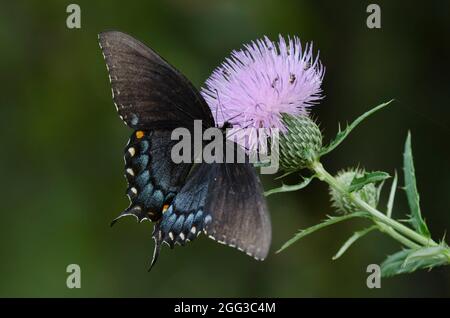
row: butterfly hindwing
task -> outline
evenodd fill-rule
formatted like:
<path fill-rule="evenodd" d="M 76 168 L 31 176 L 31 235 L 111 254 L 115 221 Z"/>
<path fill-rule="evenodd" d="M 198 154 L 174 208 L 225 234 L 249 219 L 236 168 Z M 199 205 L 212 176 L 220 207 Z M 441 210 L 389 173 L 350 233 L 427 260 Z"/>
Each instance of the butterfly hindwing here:
<path fill-rule="evenodd" d="M 204 210 L 207 194 L 208 196 L 209 174 L 209 164 L 195 164 L 186 180 L 186 184 L 182 187 L 169 207 L 163 214 L 161 220 L 155 224 L 153 235 L 155 241 L 155 245 L 152 263 L 150 269 L 155 264 L 158 258 L 162 243 L 167 243 L 172 249 L 176 243 L 184 246 L 188 242 L 193 240 L 203 231 L 204 227 L 205 219 L 208 220 L 207 215 Z"/>
<path fill-rule="evenodd" d="M 126 215 L 135 215 L 139 220 L 148 219 L 155 221 L 160 219 L 163 211 L 171 205 L 172 201 L 177 193 L 183 185 L 192 164 L 186 163 L 175 164 L 171 159 L 171 152 L 172 146 L 177 142 L 170 139 L 171 132 L 164 130 L 151 130 L 145 131 L 139 130 L 134 132 L 130 138 L 125 150 L 125 173 L 128 183 L 127 193 L 130 200 L 130 205 L 115 221 L 119 218 Z"/>
<path fill-rule="evenodd" d="M 163 215 L 160 222 L 156 223 L 153 235 L 155 242 L 155 250 L 152 265 L 156 262 L 162 242 L 164 242 L 173 247 L 176 242 L 183 245 L 188 241 L 193 240 L 200 232 L 204 232 L 211 238 L 219 242 L 236 248 L 259 260 L 264 259 L 268 253 L 271 241 L 271 224 L 265 200 L 262 193 L 262 187 L 251 163 L 238 163 L 234 164 L 226 163 L 202 163 L 195 166 L 189 175 L 186 183 L 174 199 L 173 203 Z"/>
<path fill-rule="evenodd" d="M 197 89 L 177 70 L 151 49 L 132 37 L 124 33 L 116 31 L 99 33 L 99 41 L 106 63 L 112 88 L 113 100 L 121 117 L 127 125 L 135 129 L 164 128 L 191 127 L 194 119 L 202 119 L 206 128 L 214 126 L 214 121 L 209 107 Z"/>
<path fill-rule="evenodd" d="M 249 163 L 222 164 L 216 164 L 208 188 L 208 196 L 206 201 L 205 210 L 209 212 L 210 217 L 210 221 L 206 222 L 204 230 L 209 237 L 221 243 L 234 247 L 259 260 L 265 259 L 268 254 L 271 242 L 271 223 L 266 202 L 263 195 L 262 186 L 253 166 Z"/>

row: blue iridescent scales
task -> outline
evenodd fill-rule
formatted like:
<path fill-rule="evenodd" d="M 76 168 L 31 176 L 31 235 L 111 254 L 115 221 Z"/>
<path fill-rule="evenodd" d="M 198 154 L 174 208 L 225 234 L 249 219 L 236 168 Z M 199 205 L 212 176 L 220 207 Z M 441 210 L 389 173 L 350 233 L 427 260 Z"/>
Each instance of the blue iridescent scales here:
<path fill-rule="evenodd" d="M 199 235 L 204 230 L 205 222 L 211 219 L 201 209 L 205 202 L 201 202 L 191 211 L 181 211 L 184 213 L 178 213 L 173 205 L 173 201 L 192 165 L 175 165 L 167 161 L 167 152 L 170 148 L 171 144 L 167 142 L 168 133 L 161 131 L 147 131 L 137 130 L 131 136 L 125 149 L 125 175 L 128 183 L 127 194 L 131 203 L 128 208 L 113 220 L 112 224 L 124 216 L 134 215 L 140 223 L 146 219 L 156 222 L 153 233 L 153 237 L 156 242 L 158 253 L 161 244 L 165 243 L 172 248 L 177 244 L 184 245 Z M 170 175 L 170 181 L 163 176 Z"/>
<path fill-rule="evenodd" d="M 117 218 L 113 222 L 125 215 L 135 215 L 139 221 L 146 219 L 153 221 L 157 220 L 161 217 L 163 209 L 168 207 L 175 194 L 167 189 L 157 188 L 153 179 L 150 173 L 151 157 L 150 151 L 151 145 L 151 138 L 154 132 L 148 131 L 136 131 L 131 137 L 125 150 L 125 173 L 128 183 L 127 194 L 130 200 L 130 206 Z"/>
<path fill-rule="evenodd" d="M 189 213 L 187 216 L 183 215 L 177 215 L 174 211 L 174 207 L 171 205 L 164 213 L 162 220 L 155 227 L 153 235 L 156 236 L 158 241 L 166 242 L 169 246 L 173 248 L 174 244 L 177 243 L 184 246 L 186 242 L 191 241 L 203 231 L 205 217 L 204 217 L 205 213 L 201 210 Z"/>

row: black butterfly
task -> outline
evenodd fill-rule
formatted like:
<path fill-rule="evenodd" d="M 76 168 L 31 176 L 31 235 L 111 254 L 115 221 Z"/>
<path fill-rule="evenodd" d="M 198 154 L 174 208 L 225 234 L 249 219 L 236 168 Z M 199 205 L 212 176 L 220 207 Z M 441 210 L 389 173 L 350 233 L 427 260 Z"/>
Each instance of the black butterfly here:
<path fill-rule="evenodd" d="M 121 119 L 134 130 L 125 150 L 125 168 L 128 185 L 127 193 L 131 201 L 130 205 L 113 223 L 122 216 L 133 215 L 140 221 L 148 219 L 156 223 L 152 234 L 155 241 L 155 248 L 150 268 L 156 263 L 163 241 L 173 248 L 175 243 L 184 245 L 203 232 L 216 241 L 236 248 L 259 260 L 263 259 L 267 256 L 271 241 L 271 224 L 265 200 L 262 193 L 262 187 L 251 163 L 202 163 L 193 165 L 188 163 L 175 164 L 171 159 L 171 148 L 177 141 L 171 141 L 171 131 L 177 127 L 193 128 L 194 119 L 202 120 L 205 127 L 215 127 L 215 121 L 209 107 L 199 92 L 183 75 L 151 49 L 132 37 L 120 32 L 112 31 L 99 34 L 99 41 L 106 63 L 112 87 L 113 99 Z"/>

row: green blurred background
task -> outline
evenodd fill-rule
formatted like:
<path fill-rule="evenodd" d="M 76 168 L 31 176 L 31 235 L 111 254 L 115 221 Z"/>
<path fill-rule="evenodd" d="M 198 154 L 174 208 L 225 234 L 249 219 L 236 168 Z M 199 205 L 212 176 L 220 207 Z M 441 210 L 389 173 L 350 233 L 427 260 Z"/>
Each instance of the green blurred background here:
<path fill-rule="evenodd" d="M 154 271 L 147 273 L 153 247 L 151 223 L 136 224 L 134 219 L 124 219 L 111 229 L 108 224 L 129 202 L 124 194 L 126 182 L 123 176 L 123 149 L 131 131 L 122 124 L 114 109 L 105 65 L 97 42 L 97 33 L 107 29 L 117 29 L 131 34 L 150 45 L 184 73 L 198 88 L 231 50 L 266 34 L 273 39 L 280 33 L 300 36 L 303 41 L 313 41 L 327 70 L 323 87 L 326 98 L 314 110 L 328 139 L 335 133 L 338 122 L 350 121 L 371 107 L 395 97 L 396 102 L 364 123 L 340 148 L 323 160 L 331 171 L 359 164 L 369 169 L 383 169 L 391 172 L 401 167 L 401 153 L 408 128 L 412 131 L 416 168 L 424 215 L 435 238 L 439 240 L 450 227 L 449 73 L 450 6 L 448 1 L 432 1 L 415 4 L 404 1 L 376 1 L 382 9 L 382 30 L 370 30 L 365 26 L 367 1 L 340 2 L 310 1 L 129 1 L 76 1 L 81 7 L 81 29 L 67 29 L 65 22 L 67 1 L 32 1 L 2 2 L 0 11 L 1 145 L 0 296 L 67 297 L 237 296 L 303 297 L 308 296 L 388 296 L 450 296 L 450 269 L 444 268 L 382 280 L 382 289 L 371 290 L 366 287 L 366 265 L 380 261 L 399 248 L 398 244 L 380 234 L 371 234 L 360 241 L 340 260 L 332 261 L 331 257 L 350 234 L 365 224 L 353 221 L 332 227 L 307 238 L 280 254 L 272 253 L 299 229 L 315 224 L 331 212 L 326 185 L 316 182 L 301 192 L 275 195 L 269 198 L 273 227 L 273 251 L 265 262 L 257 262 L 239 252 L 202 237 L 185 248 L 165 249 Z M 82 289 L 66 288 L 66 266 L 72 263 L 80 264 L 82 273 Z M 399 192 L 395 214 L 399 216 L 407 211 L 403 194 Z M 277 185 L 270 177 L 263 177 L 266 189 Z"/>

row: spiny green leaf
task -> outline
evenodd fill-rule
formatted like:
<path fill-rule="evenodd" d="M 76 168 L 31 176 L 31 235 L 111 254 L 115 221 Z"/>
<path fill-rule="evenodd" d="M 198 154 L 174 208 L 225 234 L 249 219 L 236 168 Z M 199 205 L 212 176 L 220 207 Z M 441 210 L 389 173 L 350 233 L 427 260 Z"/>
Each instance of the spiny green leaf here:
<path fill-rule="evenodd" d="M 413 272 L 419 269 L 431 269 L 437 266 L 445 265 L 449 263 L 448 252 L 447 247 L 440 245 L 433 247 L 427 247 L 415 249 L 405 249 L 387 257 L 385 261 L 381 265 L 381 272 L 383 277 L 388 277 L 400 274 Z"/>
<path fill-rule="evenodd" d="M 375 183 L 386 179 L 391 177 L 388 173 L 380 171 L 376 171 L 374 172 L 365 172 L 363 176 L 361 177 L 355 177 L 352 181 L 348 189 L 349 192 L 352 192 L 357 191 L 361 189 L 366 185 L 371 183 Z"/>
<path fill-rule="evenodd" d="M 379 110 L 390 104 L 393 100 L 388 101 L 388 102 L 381 104 L 370 110 L 360 116 L 349 125 L 342 131 L 341 130 L 340 126 L 339 124 L 339 129 L 337 134 L 334 140 L 331 141 L 327 146 L 323 147 L 321 151 L 320 152 L 320 156 L 324 155 L 330 152 L 336 148 L 339 144 L 343 142 L 353 129 L 365 119 Z"/>
<path fill-rule="evenodd" d="M 269 190 L 263 193 L 266 197 L 270 195 L 275 193 L 286 192 L 296 191 L 304 188 L 316 177 L 314 174 L 313 176 L 306 178 L 304 178 L 302 182 L 298 184 L 294 185 L 288 185 L 284 184 L 280 187 Z"/>
<path fill-rule="evenodd" d="M 356 241 L 377 228 L 375 225 L 370 227 L 354 233 L 342 246 L 339 250 L 331 259 L 335 260 L 342 256 L 348 249 L 352 244 L 356 242 Z"/>
<path fill-rule="evenodd" d="M 320 223 L 300 231 L 292 238 L 285 243 L 276 253 L 278 253 L 282 251 L 297 241 L 306 236 L 328 226 L 353 218 L 358 217 L 368 217 L 367 212 L 354 212 L 352 213 L 335 217 L 330 217 L 322 222 Z"/>
<path fill-rule="evenodd" d="M 440 257 L 445 250 L 445 247 L 444 247 L 440 245 L 436 246 L 433 246 L 421 248 L 409 254 L 405 260 L 405 265 L 409 262 L 417 259 L 426 258 Z"/>
<path fill-rule="evenodd" d="M 387 206 L 386 216 L 390 217 L 392 216 L 392 212 L 395 196 L 397 187 L 397 183 L 398 177 L 397 172 L 395 172 L 394 178 L 392 183 L 388 201 Z"/>
<path fill-rule="evenodd" d="M 405 144 L 404 156 L 403 164 L 405 183 L 405 189 L 407 197 L 411 215 L 411 222 L 414 228 L 421 234 L 427 237 L 430 237 L 430 233 L 425 222 L 422 217 L 420 207 L 420 199 L 416 183 L 415 172 L 413 161 L 412 153 L 411 140 L 411 135 L 409 131 L 407 137 Z"/>
<path fill-rule="evenodd" d="M 377 200 L 375 201 L 379 202 L 380 200 L 382 190 L 385 183 L 385 180 L 383 180 L 377 188 L 377 198 L 376 196 Z"/>
<path fill-rule="evenodd" d="M 287 172 L 286 172 L 283 174 L 274 178 L 274 180 L 278 180 L 283 178 L 296 172 L 298 171 L 289 171 Z"/>
<path fill-rule="evenodd" d="M 402 266 L 406 258 L 412 251 L 411 249 L 405 249 L 393 254 L 388 256 L 385 261 L 381 264 L 381 273 L 383 277 L 388 277 L 403 273 L 402 271 L 403 267 Z"/>

